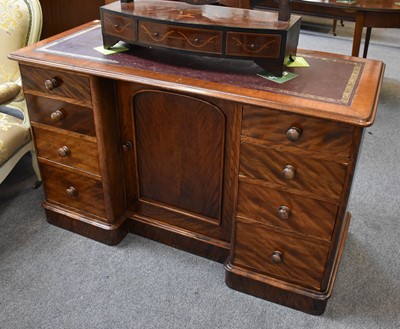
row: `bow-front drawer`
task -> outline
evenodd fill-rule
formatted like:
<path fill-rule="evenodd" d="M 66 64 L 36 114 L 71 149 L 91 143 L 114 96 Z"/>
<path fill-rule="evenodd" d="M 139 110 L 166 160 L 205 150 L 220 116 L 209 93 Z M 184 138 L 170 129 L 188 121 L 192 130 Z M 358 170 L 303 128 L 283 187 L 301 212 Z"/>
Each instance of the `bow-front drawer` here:
<path fill-rule="evenodd" d="M 236 223 L 236 230 L 235 247 L 233 263 L 257 272 L 265 274 L 307 287 L 319 290 L 321 286 L 322 279 L 329 248 L 327 245 L 321 245 L 314 242 L 301 239 L 292 236 L 281 234 L 259 223 L 242 219 L 238 219 Z"/>
<path fill-rule="evenodd" d="M 91 138 L 76 134 L 56 132 L 52 130 L 43 129 L 38 127 L 33 128 L 38 157 L 65 165 L 100 176 L 100 171 L 98 153 L 97 143 Z"/>
<path fill-rule="evenodd" d="M 127 42 L 131 41 L 131 42 L 135 41 L 136 20 L 130 17 L 120 16 L 102 12 L 103 26 L 102 24 L 103 32 L 105 33 L 116 36 L 127 41 Z"/>
<path fill-rule="evenodd" d="M 48 96 L 56 98 L 67 98 L 67 100 L 79 105 L 92 107 L 91 99 L 90 82 L 88 76 L 75 73 L 68 73 L 64 71 L 49 69 L 39 68 L 31 66 L 20 65 L 20 69 L 23 81 L 24 81 L 23 85 L 25 93 L 44 96 Z"/>
<path fill-rule="evenodd" d="M 244 33 L 236 32 L 227 32 L 226 39 L 226 51 L 227 55 L 238 56 L 252 57 L 256 56 L 259 58 L 267 58 L 278 59 L 280 55 L 281 46 L 281 35 L 277 34 Z"/>
<path fill-rule="evenodd" d="M 161 24 L 150 22 L 139 22 L 139 42 L 151 45 L 176 49 L 195 51 L 196 52 L 220 54 L 222 53 L 222 39 L 223 33 L 220 31 L 209 30 L 196 28 L 189 28 L 165 24 Z"/>

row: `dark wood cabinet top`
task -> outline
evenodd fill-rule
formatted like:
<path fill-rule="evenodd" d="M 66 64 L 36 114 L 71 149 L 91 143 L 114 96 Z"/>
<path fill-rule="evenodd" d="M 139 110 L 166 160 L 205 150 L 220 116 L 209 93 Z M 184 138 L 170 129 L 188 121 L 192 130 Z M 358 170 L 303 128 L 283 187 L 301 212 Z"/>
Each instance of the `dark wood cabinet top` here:
<path fill-rule="evenodd" d="M 311 66 L 307 68 L 291 68 L 287 69 L 299 75 L 296 78 L 282 85 L 265 79 L 257 75 L 262 69 L 251 61 L 215 58 L 204 56 L 172 53 L 168 50 L 163 50 L 140 47 L 134 47 L 127 52 L 104 55 L 93 48 L 102 46 L 101 26 L 97 20 L 12 53 L 9 57 L 25 64 L 50 66 L 54 69 L 66 69 L 79 73 L 146 84 L 153 87 L 160 87 L 199 95 L 210 96 L 258 106 L 362 126 L 367 126 L 373 123 L 377 107 L 378 98 L 385 65 L 380 61 L 364 59 L 312 51 L 298 50 L 298 55 L 304 57 Z"/>

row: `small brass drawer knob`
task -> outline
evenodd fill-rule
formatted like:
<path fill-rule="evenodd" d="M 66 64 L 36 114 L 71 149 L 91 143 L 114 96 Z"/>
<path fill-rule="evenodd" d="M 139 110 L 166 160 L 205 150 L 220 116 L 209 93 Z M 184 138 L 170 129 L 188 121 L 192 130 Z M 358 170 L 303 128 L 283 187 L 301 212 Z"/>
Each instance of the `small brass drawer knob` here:
<path fill-rule="evenodd" d="M 51 113 L 51 118 L 54 122 L 58 122 L 62 120 L 63 120 L 64 116 L 63 112 L 61 110 L 57 110 Z"/>
<path fill-rule="evenodd" d="M 295 174 L 296 170 L 292 165 L 286 165 L 282 172 L 283 176 L 286 180 L 291 180 L 295 178 Z"/>
<path fill-rule="evenodd" d="M 66 189 L 66 191 L 67 195 L 71 197 L 76 197 L 77 195 L 77 190 L 73 187 L 72 186 Z"/>
<path fill-rule="evenodd" d="M 195 43 L 199 43 L 200 41 L 200 39 L 199 38 L 195 38 L 194 41 Z"/>
<path fill-rule="evenodd" d="M 71 153 L 70 149 L 66 146 L 63 146 L 59 148 L 58 151 L 59 156 L 64 157 L 66 157 L 70 155 Z"/>
<path fill-rule="evenodd" d="M 59 81 L 55 78 L 50 78 L 52 79 L 45 80 L 45 86 L 47 90 L 52 90 L 60 86 L 60 85 Z"/>
<path fill-rule="evenodd" d="M 287 206 L 282 205 L 282 206 L 279 207 L 278 212 L 278 217 L 282 220 L 287 220 L 289 218 L 291 211 Z"/>
<path fill-rule="evenodd" d="M 154 32 L 153 35 L 154 37 L 158 37 L 159 35 L 159 33 L 158 32 Z"/>
<path fill-rule="evenodd" d="M 279 251 L 274 251 L 272 255 L 271 256 L 271 261 L 273 264 L 277 264 L 282 263 L 283 259 L 283 253 Z"/>
<path fill-rule="evenodd" d="M 292 127 L 288 129 L 286 133 L 287 139 L 292 142 L 298 141 L 300 139 L 302 132 L 302 130 L 300 128 L 296 127 Z"/>

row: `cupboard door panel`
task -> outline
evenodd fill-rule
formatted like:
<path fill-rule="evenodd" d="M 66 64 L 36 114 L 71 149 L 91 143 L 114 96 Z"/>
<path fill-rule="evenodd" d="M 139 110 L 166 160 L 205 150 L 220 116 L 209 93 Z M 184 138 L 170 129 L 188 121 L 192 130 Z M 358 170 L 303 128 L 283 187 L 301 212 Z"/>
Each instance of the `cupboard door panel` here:
<path fill-rule="evenodd" d="M 191 97 L 165 92 L 148 91 L 139 93 L 133 98 L 134 116 L 136 131 L 136 150 L 138 165 L 139 192 L 142 199 L 153 201 L 198 215 L 204 216 L 209 220 L 219 223 L 221 216 L 221 210 L 225 140 L 225 117 L 223 112 L 215 106 L 207 102 Z"/>

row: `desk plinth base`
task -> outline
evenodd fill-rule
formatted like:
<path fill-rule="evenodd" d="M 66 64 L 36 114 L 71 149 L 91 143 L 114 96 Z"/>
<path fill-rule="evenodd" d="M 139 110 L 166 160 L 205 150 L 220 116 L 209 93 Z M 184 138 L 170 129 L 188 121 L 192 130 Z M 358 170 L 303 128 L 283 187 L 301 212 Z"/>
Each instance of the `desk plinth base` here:
<path fill-rule="evenodd" d="M 122 241 L 129 231 L 128 224 L 124 217 L 117 222 L 112 224 L 103 223 L 77 213 L 69 211 L 68 212 L 63 208 L 44 201 L 43 206 L 45 210 L 48 223 L 94 240 L 109 245 L 115 245 Z"/>
<path fill-rule="evenodd" d="M 225 282 L 231 288 L 272 302 L 314 315 L 320 315 L 324 313 L 328 300 L 331 295 L 335 281 L 343 251 L 351 217 L 350 213 L 347 213 L 344 222 L 333 264 L 328 285 L 326 290 L 322 292 L 309 289 L 293 284 L 247 270 L 234 265 L 228 259 L 225 264 L 226 273 L 225 276 Z"/>
<path fill-rule="evenodd" d="M 230 243 L 200 235 L 153 219 L 149 219 L 141 216 L 133 215 L 130 221 L 130 232 L 135 234 L 164 244 L 175 248 L 189 252 L 208 259 L 222 263 L 226 260 L 229 255 L 230 249 Z"/>

